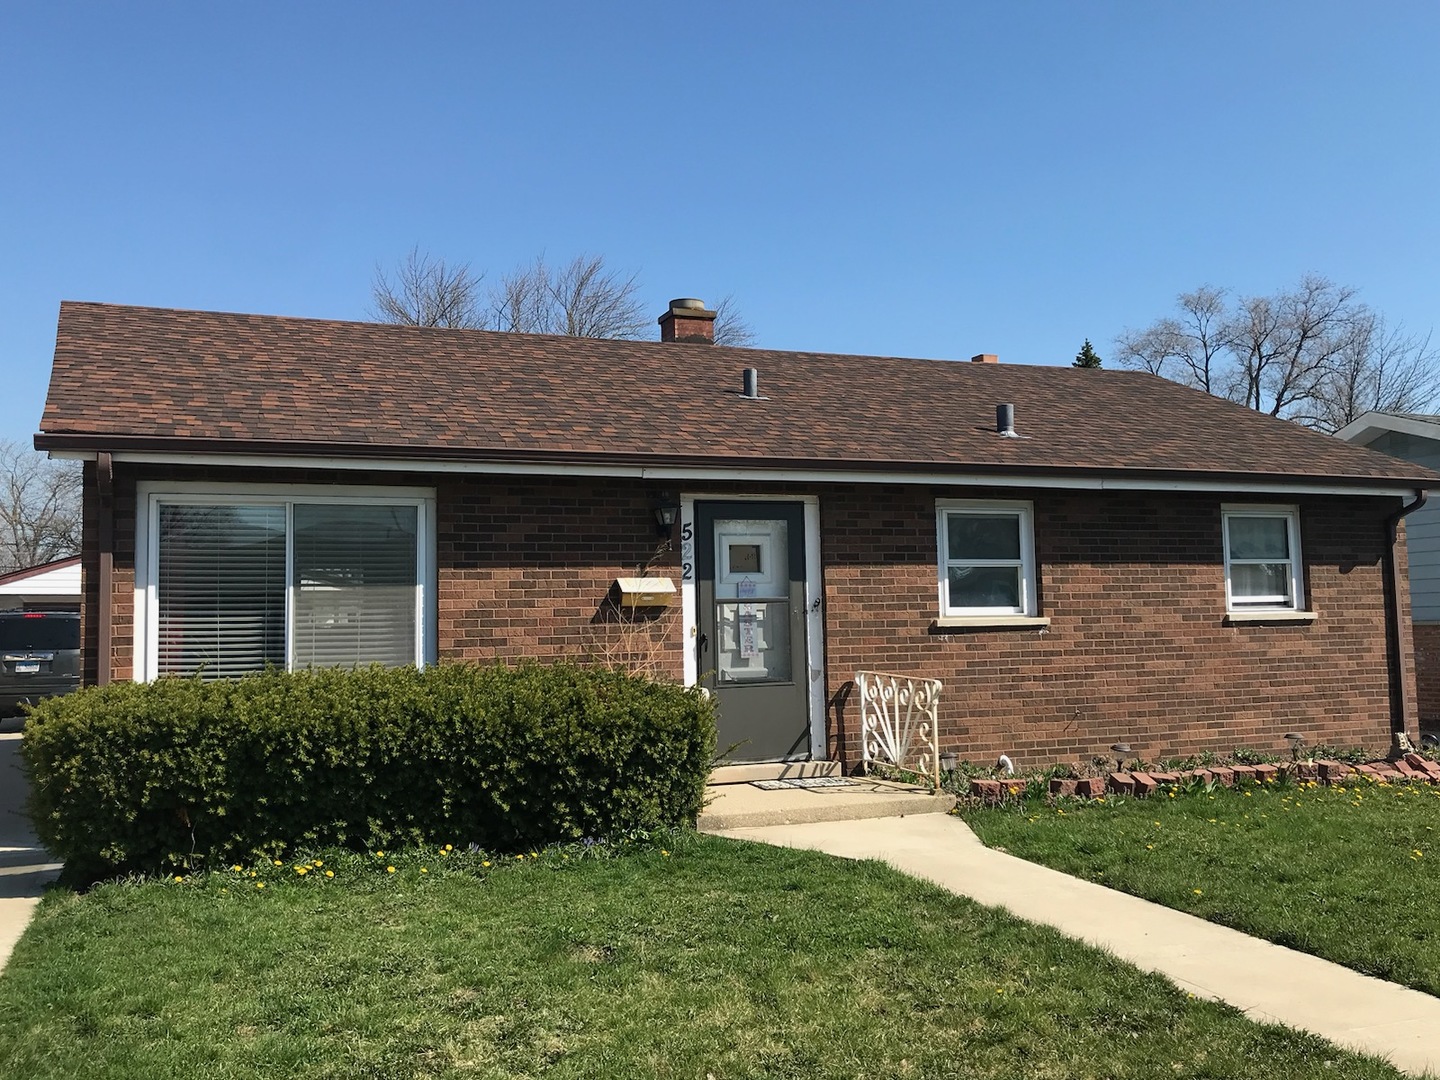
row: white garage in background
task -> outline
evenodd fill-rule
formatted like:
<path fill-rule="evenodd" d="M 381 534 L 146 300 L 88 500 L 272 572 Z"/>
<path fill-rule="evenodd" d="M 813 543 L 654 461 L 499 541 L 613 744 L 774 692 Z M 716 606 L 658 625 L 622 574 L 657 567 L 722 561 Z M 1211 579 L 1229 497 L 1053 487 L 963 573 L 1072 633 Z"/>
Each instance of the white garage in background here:
<path fill-rule="evenodd" d="M 81 595 L 81 579 L 80 558 L 76 556 L 0 576 L 0 610 L 79 610 Z"/>

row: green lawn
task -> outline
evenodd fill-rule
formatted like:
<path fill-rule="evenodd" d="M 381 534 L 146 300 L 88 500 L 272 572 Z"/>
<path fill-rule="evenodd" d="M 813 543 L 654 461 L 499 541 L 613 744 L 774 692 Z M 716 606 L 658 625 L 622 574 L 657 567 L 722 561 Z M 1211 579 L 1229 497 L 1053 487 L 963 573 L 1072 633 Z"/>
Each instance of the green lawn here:
<path fill-rule="evenodd" d="M 1382 785 L 1358 782 L 1335 788 L 1264 785 L 1136 799 L 1125 798 L 1047 806 L 1039 802 L 1002 808 L 966 810 L 963 816 L 985 843 L 1023 857 L 1426 992 L 1440 993 L 1440 791 L 1425 785 Z"/>
<path fill-rule="evenodd" d="M 1204 1001 L 1083 945 L 871 864 L 690 835 L 613 858 L 582 858 L 578 850 L 482 866 L 478 855 L 331 856 L 301 875 L 291 863 L 186 880 L 100 886 L 88 895 L 48 895 L 0 982 L 0 1076 L 137 1078 L 274 1076 L 643 1078 L 1075 1077 L 1398 1076 L 1388 1065 L 1341 1051 L 1315 1037 L 1250 1022 L 1230 1007 Z"/>

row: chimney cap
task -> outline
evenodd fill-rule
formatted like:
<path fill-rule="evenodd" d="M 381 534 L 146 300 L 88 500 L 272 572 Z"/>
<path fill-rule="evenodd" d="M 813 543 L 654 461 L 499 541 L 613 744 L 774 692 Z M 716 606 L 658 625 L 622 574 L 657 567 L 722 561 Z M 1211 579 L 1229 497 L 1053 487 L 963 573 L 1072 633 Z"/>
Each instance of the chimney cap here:
<path fill-rule="evenodd" d="M 705 307 L 703 301 L 695 298 L 671 299 L 668 309 L 657 320 L 661 329 L 661 341 L 687 343 L 714 343 L 714 324 L 718 313 Z"/>
<path fill-rule="evenodd" d="M 972 356 L 971 363 L 999 364 L 999 359 L 997 354 L 990 354 L 982 353 Z"/>

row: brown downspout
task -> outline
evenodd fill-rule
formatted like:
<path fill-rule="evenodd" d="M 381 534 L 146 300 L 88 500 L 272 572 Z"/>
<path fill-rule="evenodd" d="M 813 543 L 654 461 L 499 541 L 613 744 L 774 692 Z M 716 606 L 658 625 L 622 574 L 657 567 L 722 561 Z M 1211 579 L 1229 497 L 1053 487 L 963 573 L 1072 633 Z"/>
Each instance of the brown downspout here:
<path fill-rule="evenodd" d="M 1409 696 L 1405 672 L 1406 651 L 1409 647 L 1409 636 L 1405 631 L 1403 600 L 1399 586 L 1395 551 L 1399 521 L 1426 505 L 1429 492 L 1419 488 L 1415 501 L 1402 507 L 1386 519 L 1387 543 L 1384 559 L 1384 583 L 1387 593 L 1386 625 L 1391 685 L 1391 737 L 1390 758 L 1396 759 L 1413 750 L 1406 729 L 1406 717 L 1409 707 Z"/>
<path fill-rule="evenodd" d="M 97 662 L 97 685 L 104 686 L 111 682 L 113 661 L 112 652 L 114 515 L 113 482 L 113 463 L 111 453 L 102 451 L 97 454 L 96 469 L 98 503 L 97 524 L 98 565 Z"/>

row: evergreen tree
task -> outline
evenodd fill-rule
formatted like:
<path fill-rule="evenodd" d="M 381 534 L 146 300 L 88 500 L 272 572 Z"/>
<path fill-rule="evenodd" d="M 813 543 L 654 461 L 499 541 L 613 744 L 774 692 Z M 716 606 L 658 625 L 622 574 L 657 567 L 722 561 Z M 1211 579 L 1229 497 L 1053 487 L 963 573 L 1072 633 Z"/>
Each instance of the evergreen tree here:
<path fill-rule="evenodd" d="M 1082 349 L 1077 355 L 1072 366 L 1079 368 L 1100 368 L 1102 364 L 1102 359 L 1094 350 L 1088 338 L 1084 342 Z"/>

